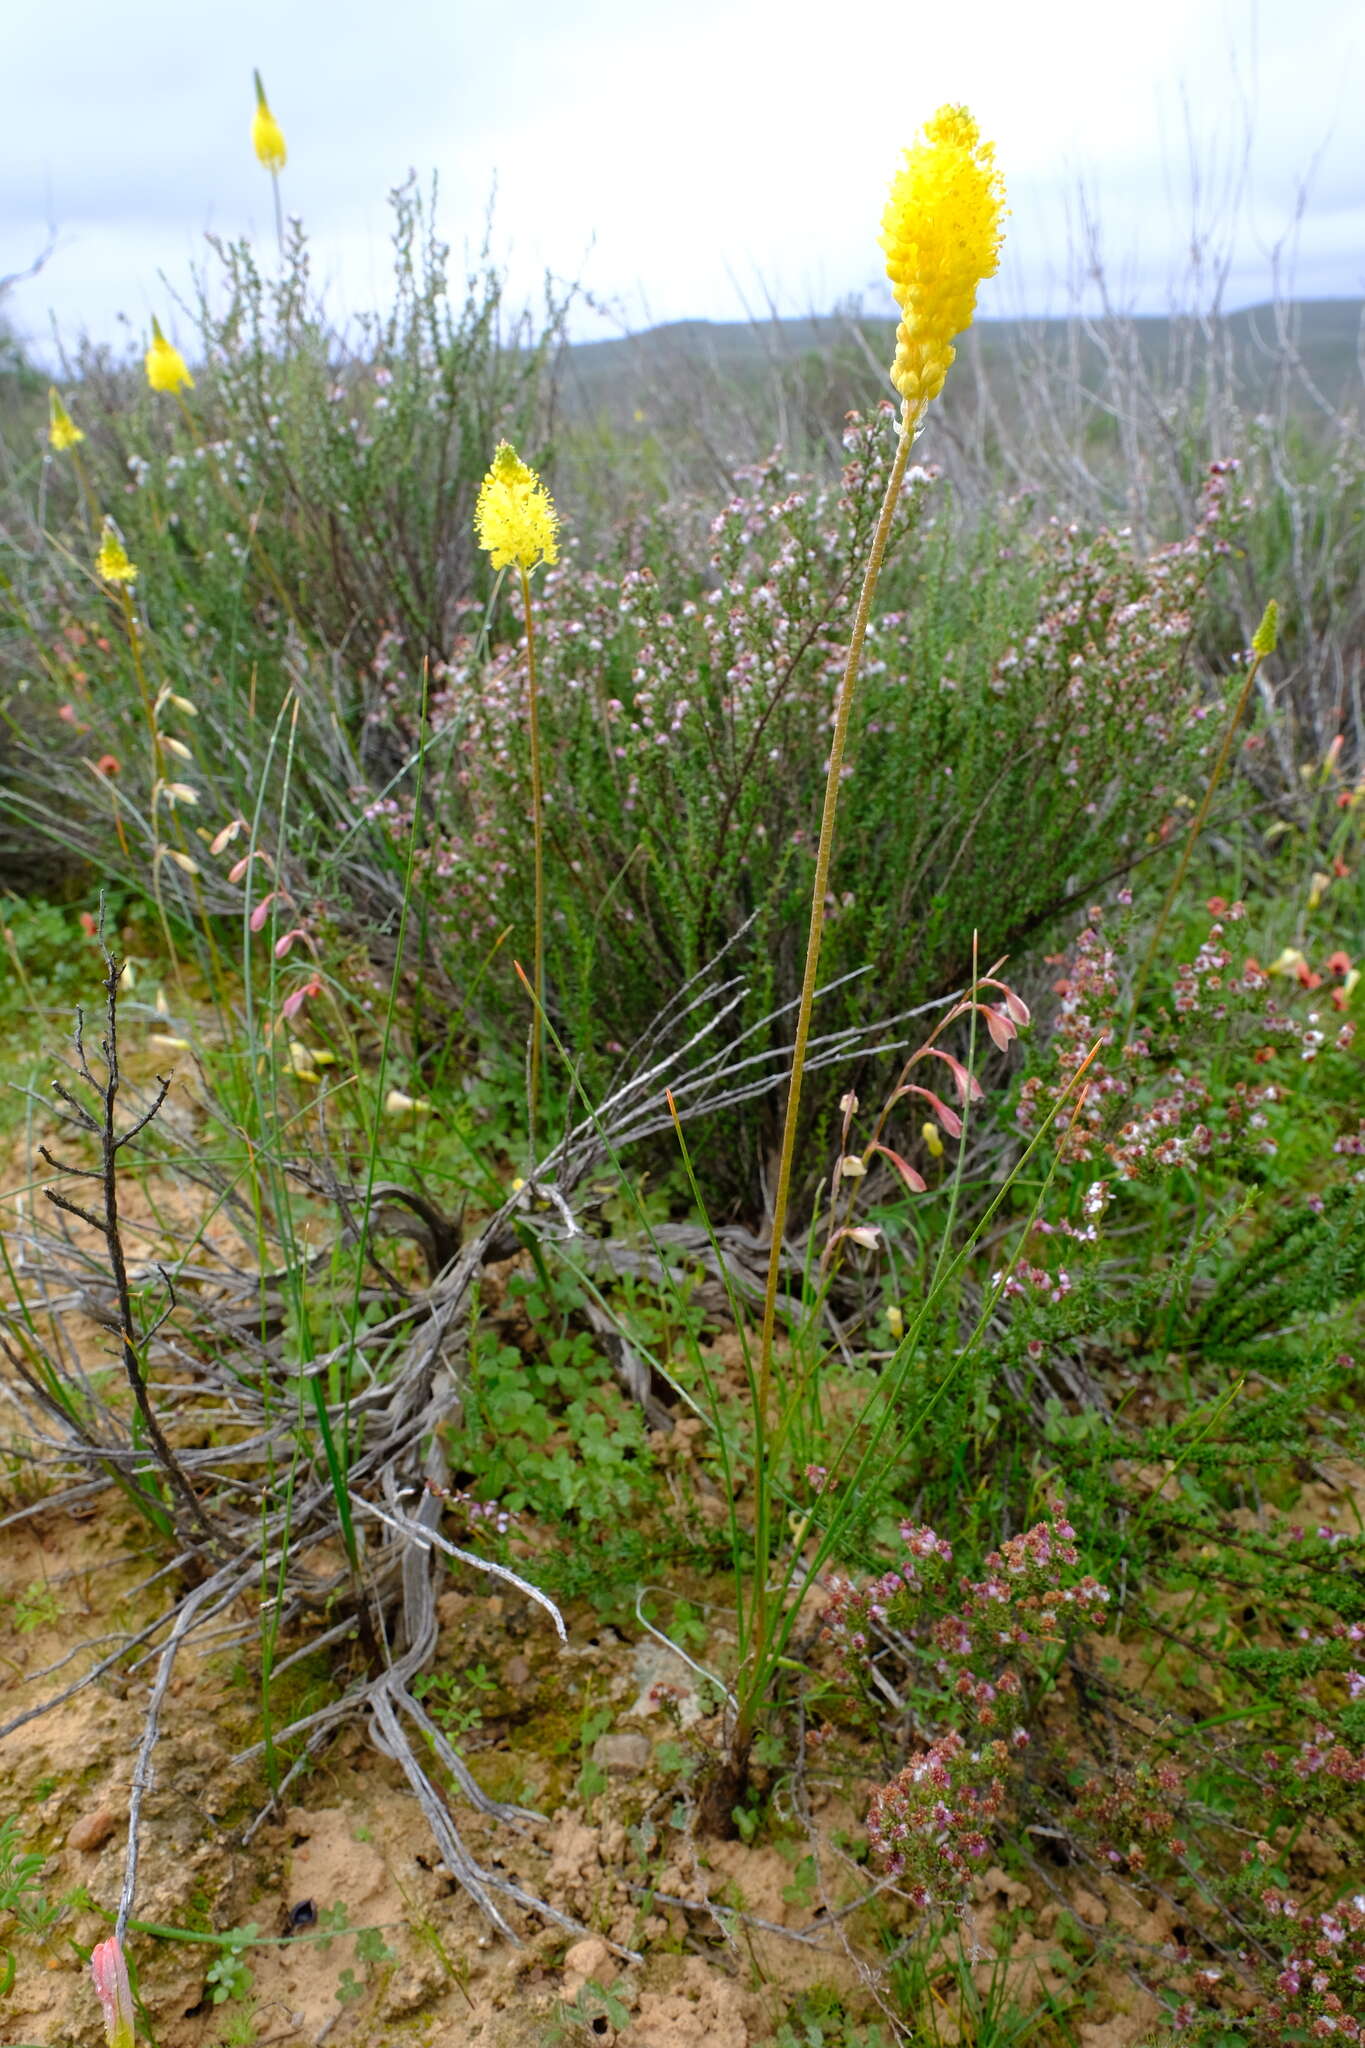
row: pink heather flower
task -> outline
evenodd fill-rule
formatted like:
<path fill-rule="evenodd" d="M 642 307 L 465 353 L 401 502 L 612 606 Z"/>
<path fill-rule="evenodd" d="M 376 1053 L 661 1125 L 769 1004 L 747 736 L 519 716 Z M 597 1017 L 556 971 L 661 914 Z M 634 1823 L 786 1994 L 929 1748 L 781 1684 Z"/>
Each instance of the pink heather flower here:
<path fill-rule="evenodd" d="M 95 1947 L 90 1958 L 93 1981 L 103 2012 L 108 2048 L 134 2048 L 134 2023 L 132 2001 L 127 1969 L 119 1941 L 113 1936 Z"/>

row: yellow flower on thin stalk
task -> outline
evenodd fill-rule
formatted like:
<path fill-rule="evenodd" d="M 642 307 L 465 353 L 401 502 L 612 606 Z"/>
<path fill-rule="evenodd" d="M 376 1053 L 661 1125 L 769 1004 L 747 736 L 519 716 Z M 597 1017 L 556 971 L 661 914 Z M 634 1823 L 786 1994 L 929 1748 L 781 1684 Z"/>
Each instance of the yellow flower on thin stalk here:
<path fill-rule="evenodd" d="M 762 1470 L 775 1435 L 772 1404 L 776 1315 L 804 1071 L 818 971 L 836 818 L 850 715 L 870 613 L 913 440 L 954 359 L 952 341 L 973 319 L 977 289 L 999 266 L 1005 189 L 990 146 L 965 108 L 944 105 L 926 123 L 893 183 L 881 226 L 887 270 L 901 315 L 891 379 L 902 399 L 901 428 L 869 554 L 835 709 L 825 797 L 817 847 L 802 990 L 797 1012 L 782 1138 L 769 1230 L 770 1248 L 753 1396 L 757 1464 Z M 773 1630 L 768 1585 L 773 1538 L 771 1490 L 760 1483 L 755 1492 L 753 1601 L 744 1621 L 739 1704 L 729 1739 L 731 1763 L 743 1763 L 773 1670 Z"/>
<path fill-rule="evenodd" d="M 480 545 L 489 553 L 495 571 L 514 564 L 524 571 L 532 569 L 542 561 L 552 565 L 557 559 L 557 514 L 549 494 L 534 471 L 521 461 L 509 443 L 501 442 L 480 488 L 475 514 L 476 534 Z"/>
<path fill-rule="evenodd" d="M 77 427 L 67 411 L 55 387 L 49 387 L 49 407 L 50 421 L 48 438 L 53 449 L 60 452 L 73 448 L 85 438 L 83 431 Z"/>
<path fill-rule="evenodd" d="M 548 490 L 508 443 L 501 442 L 482 484 L 475 509 L 475 534 L 495 570 L 515 566 L 520 578 L 527 639 L 528 669 L 528 722 L 534 862 L 533 1015 L 531 1026 L 528 1089 L 530 1149 L 534 1163 L 536 1148 L 536 1121 L 543 1040 L 544 975 L 544 892 L 543 815 L 535 649 L 529 573 L 541 563 L 552 564 L 557 560 L 558 517 Z"/>
<path fill-rule="evenodd" d="M 121 537 L 112 519 L 106 516 L 103 526 L 101 545 L 95 560 L 95 571 L 103 581 L 116 585 L 128 585 L 135 582 L 139 571 L 129 557 Z"/>
<path fill-rule="evenodd" d="M 256 102 L 251 131 L 252 144 L 258 161 L 271 175 L 278 248 L 282 259 L 284 255 L 284 225 L 280 189 L 280 174 L 287 161 L 287 149 L 283 132 L 269 105 L 259 70 L 253 72 Z"/>
<path fill-rule="evenodd" d="M 155 392 L 175 394 L 183 387 L 193 388 L 194 380 L 180 352 L 166 339 L 155 317 L 152 322 L 153 339 L 145 354 L 145 369 L 149 384 Z"/>
<path fill-rule="evenodd" d="M 259 162 L 274 176 L 286 166 L 287 149 L 283 133 L 269 105 L 259 70 L 253 73 L 256 97 L 256 105 L 251 132 L 253 146 Z"/>

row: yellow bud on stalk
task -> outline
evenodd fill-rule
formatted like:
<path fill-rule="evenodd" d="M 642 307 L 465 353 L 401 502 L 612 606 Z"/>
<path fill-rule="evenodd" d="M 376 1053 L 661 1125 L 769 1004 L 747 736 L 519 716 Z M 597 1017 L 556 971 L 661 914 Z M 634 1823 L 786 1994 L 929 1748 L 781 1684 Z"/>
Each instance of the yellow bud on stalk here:
<path fill-rule="evenodd" d="M 130 584 L 136 580 L 138 573 L 137 567 L 128 556 L 122 540 L 112 520 L 106 516 L 103 524 L 102 541 L 95 562 L 96 572 L 103 581 L 113 584 Z"/>
<path fill-rule="evenodd" d="M 287 160 L 287 148 L 282 131 L 269 106 L 259 71 L 253 71 L 257 104 L 252 124 L 252 140 L 255 153 L 262 166 L 275 175 L 284 168 Z"/>
<path fill-rule="evenodd" d="M 50 425 L 48 438 L 53 449 L 61 452 L 74 447 L 85 438 L 84 432 L 77 427 L 67 411 L 55 387 L 50 387 L 49 396 Z"/>
<path fill-rule="evenodd" d="M 1252 639 L 1252 649 L 1255 654 L 1265 657 L 1274 652 L 1277 644 L 1278 628 L 1278 602 L 1273 599 L 1268 602 L 1261 621 Z"/>
<path fill-rule="evenodd" d="M 154 391 L 173 394 L 182 387 L 193 388 L 194 380 L 180 352 L 164 336 L 157 321 L 153 318 L 153 340 L 146 352 L 144 362 L 149 384 Z"/>

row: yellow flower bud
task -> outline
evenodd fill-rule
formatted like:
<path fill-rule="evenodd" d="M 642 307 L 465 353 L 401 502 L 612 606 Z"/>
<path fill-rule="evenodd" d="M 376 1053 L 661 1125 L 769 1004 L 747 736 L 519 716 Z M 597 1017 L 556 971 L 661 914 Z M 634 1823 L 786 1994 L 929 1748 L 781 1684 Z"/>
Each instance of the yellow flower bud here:
<path fill-rule="evenodd" d="M 1274 652 L 1277 644 L 1278 616 L 1278 605 L 1276 600 L 1272 599 L 1268 603 L 1259 626 L 1252 640 L 1253 652 L 1263 657 Z"/>
<path fill-rule="evenodd" d="M 73 422 L 55 388 L 50 386 L 49 397 L 49 441 L 54 450 L 64 451 L 73 447 L 85 438 L 84 433 Z"/>
<path fill-rule="evenodd" d="M 163 335 L 155 317 L 153 321 L 153 339 L 143 359 L 149 384 L 154 391 L 173 394 L 182 387 L 193 387 L 194 380 L 181 354 Z"/>
<path fill-rule="evenodd" d="M 482 484 L 476 506 L 475 525 L 478 544 L 488 552 L 495 570 L 514 563 L 528 571 L 542 561 L 551 564 L 557 560 L 556 534 L 558 522 L 553 501 L 534 471 L 520 461 L 510 443 L 500 443 Z"/>
<path fill-rule="evenodd" d="M 128 556 L 122 540 L 112 520 L 106 516 L 103 524 L 101 545 L 96 557 L 95 565 L 96 573 L 104 582 L 132 584 L 136 579 L 139 572 Z"/>
<path fill-rule="evenodd" d="M 257 105 L 252 124 L 252 143 L 259 162 L 274 175 L 284 168 L 287 158 L 285 138 L 268 104 L 259 71 L 254 71 L 254 79 Z"/>
<path fill-rule="evenodd" d="M 386 1114 L 392 1118 L 401 1121 L 431 1114 L 432 1105 L 429 1100 L 422 1098 L 413 1098 L 395 1088 L 388 1091 L 385 1098 L 384 1107 Z"/>
<path fill-rule="evenodd" d="M 924 1143 L 931 1156 L 936 1159 L 942 1158 L 945 1150 L 937 1125 L 933 1121 L 927 1120 L 923 1123 L 921 1134 Z"/>
<path fill-rule="evenodd" d="M 891 379 L 915 418 L 940 391 L 955 355 L 951 339 L 972 324 L 978 286 L 998 269 L 1004 209 L 1004 184 L 994 160 L 994 145 L 983 143 L 975 122 L 965 108 L 944 105 L 925 125 L 922 138 L 906 151 L 883 216 L 882 241 L 893 293 L 902 313 Z"/>
<path fill-rule="evenodd" d="M 899 1343 L 904 1333 L 904 1320 L 902 1311 L 898 1305 L 892 1304 L 885 1309 L 885 1318 L 893 1341 Z"/>

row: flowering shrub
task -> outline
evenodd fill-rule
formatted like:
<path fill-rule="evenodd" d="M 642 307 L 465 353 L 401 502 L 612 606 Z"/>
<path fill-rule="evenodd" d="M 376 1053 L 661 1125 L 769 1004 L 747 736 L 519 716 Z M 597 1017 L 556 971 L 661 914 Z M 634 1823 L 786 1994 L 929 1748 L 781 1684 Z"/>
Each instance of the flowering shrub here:
<path fill-rule="evenodd" d="M 1106 933 L 1104 906 L 1091 906 L 1086 924 L 1067 954 L 1054 959 L 1064 970 L 1054 987 L 1059 999 L 1045 1066 L 1024 1080 L 1016 1114 L 1020 1129 L 1031 1134 L 1048 1105 L 1060 1102 L 1087 1059 L 1084 1101 L 1058 1128 L 1058 1154 L 1067 1163 L 1098 1163 L 1105 1172 L 1086 1192 L 1082 1210 L 1089 1220 L 1102 1214 L 1112 1194 L 1111 1183 L 1143 1180 L 1218 1156 L 1223 1171 L 1235 1171 L 1277 1152 L 1271 1124 L 1299 1087 L 1292 1066 L 1353 1048 L 1356 1024 L 1342 1013 L 1349 998 L 1350 958 L 1339 950 L 1327 964 L 1338 985 L 1317 996 L 1324 977 L 1297 971 L 1303 955 L 1283 956 L 1268 970 L 1250 953 L 1238 963 L 1228 928 L 1246 918 L 1246 905 L 1215 898 L 1208 905 L 1213 921 L 1191 960 L 1176 965 L 1168 1006 L 1127 1033 L 1127 1000 L 1122 984 L 1124 940 Z M 1265 1079 L 1228 1078 L 1240 1054 L 1248 1070 L 1262 1069 Z M 1337 1140 L 1342 1150 L 1353 1149 L 1353 1132 Z M 1219 1072 L 1208 1071 L 1212 1053 Z"/>
<path fill-rule="evenodd" d="M 752 981 L 740 1028 L 795 996 L 801 965 L 791 940 L 809 884 L 812 838 L 859 570 L 895 446 L 891 408 L 849 421 L 841 486 L 821 489 L 773 461 L 739 473 L 737 495 L 711 520 L 700 574 L 684 519 L 659 517 L 637 529 L 618 568 L 584 569 L 569 540 L 537 603 L 550 900 L 546 958 L 557 1023 L 592 1072 L 601 1059 L 601 1018 L 624 1044 L 752 917 L 752 929 L 728 959 Z M 1056 911 L 1080 877 L 1108 872 L 1196 778 L 1210 734 L 1202 691 L 1185 658 L 1211 571 L 1229 547 L 1239 510 L 1232 465 L 1216 466 L 1199 526 L 1180 544 L 1135 561 L 1125 537 L 1053 526 L 1032 542 L 1013 526 L 961 533 L 940 505 L 933 471 L 911 469 L 855 704 L 821 971 L 826 982 L 859 970 L 863 978 L 820 1005 L 824 1027 L 899 1010 L 965 975 L 978 928 L 1000 952 Z M 432 821 L 421 856 L 426 887 L 463 944 L 527 926 L 532 880 L 524 817 L 526 765 L 524 654 L 517 646 L 486 656 L 470 639 L 434 669 Z M 400 838 L 410 829 L 410 806 L 396 793 L 371 809 Z M 812 1123 L 832 1108 L 834 1082 L 810 1096 Z M 734 1172 L 733 1132 L 710 1165 Z"/>
<path fill-rule="evenodd" d="M 972 1748 L 957 1727 L 932 1742 L 873 1796 L 867 1824 L 873 1849 L 919 1907 L 945 1906 L 960 1896 L 974 1866 L 987 1857 L 994 1823 L 1005 1808 L 1011 1757 L 1028 1746 L 1029 1734 L 1018 1718 L 1025 1710 L 1026 1677 L 1050 1664 L 1082 1629 L 1102 1627 L 1110 1595 L 1090 1574 L 1077 1575 L 1079 1557 L 1072 1528 L 1059 1504 L 1051 1518 L 1008 1540 L 984 1559 L 981 1578 L 952 1580 L 953 1547 L 929 1528 L 906 1523 L 899 1530 L 906 1554 L 892 1569 L 867 1584 L 833 1577 L 822 1627 L 846 1678 L 866 1684 L 876 1664 L 883 1698 L 889 1690 L 888 1672 L 932 1674 L 940 1718 L 957 1717 L 985 1732 L 1008 1712 L 1011 1732 Z"/>

